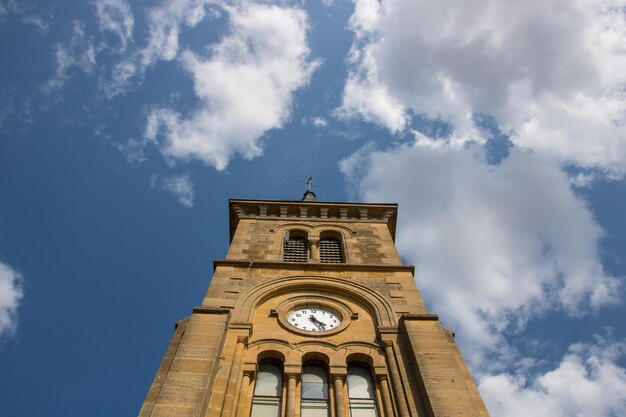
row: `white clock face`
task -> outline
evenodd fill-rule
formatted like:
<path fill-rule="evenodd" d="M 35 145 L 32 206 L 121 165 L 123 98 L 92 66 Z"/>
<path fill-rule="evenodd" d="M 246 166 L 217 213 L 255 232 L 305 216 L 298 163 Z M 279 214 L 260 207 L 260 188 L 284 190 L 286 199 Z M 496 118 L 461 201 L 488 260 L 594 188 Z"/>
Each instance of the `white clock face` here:
<path fill-rule="evenodd" d="M 310 305 L 293 310 L 288 317 L 288 323 L 292 326 L 302 330 L 314 332 L 325 331 L 331 330 L 339 326 L 341 320 L 337 313 L 325 307 Z"/>

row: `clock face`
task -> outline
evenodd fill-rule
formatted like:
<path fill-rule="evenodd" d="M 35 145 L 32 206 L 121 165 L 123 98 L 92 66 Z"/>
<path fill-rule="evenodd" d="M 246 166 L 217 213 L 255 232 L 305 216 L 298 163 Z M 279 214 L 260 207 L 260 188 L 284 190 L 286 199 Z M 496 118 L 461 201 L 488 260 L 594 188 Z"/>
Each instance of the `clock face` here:
<path fill-rule="evenodd" d="M 325 307 L 310 305 L 297 308 L 290 313 L 288 317 L 288 323 L 292 326 L 302 330 L 314 332 L 327 331 L 338 327 L 341 321 L 337 313 Z"/>

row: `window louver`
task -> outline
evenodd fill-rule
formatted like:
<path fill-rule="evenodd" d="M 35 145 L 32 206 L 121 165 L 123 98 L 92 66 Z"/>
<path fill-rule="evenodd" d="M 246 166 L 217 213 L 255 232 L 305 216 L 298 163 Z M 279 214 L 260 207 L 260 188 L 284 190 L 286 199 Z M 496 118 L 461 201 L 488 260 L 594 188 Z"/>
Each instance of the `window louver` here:
<path fill-rule="evenodd" d="M 343 263 L 344 261 L 343 253 L 340 240 L 328 238 L 320 239 L 320 261 L 323 263 Z"/>
<path fill-rule="evenodd" d="M 285 241 L 284 246 L 284 250 L 283 261 L 290 262 L 307 262 L 308 258 L 307 247 L 307 241 L 305 238 L 297 237 L 292 237 Z"/>

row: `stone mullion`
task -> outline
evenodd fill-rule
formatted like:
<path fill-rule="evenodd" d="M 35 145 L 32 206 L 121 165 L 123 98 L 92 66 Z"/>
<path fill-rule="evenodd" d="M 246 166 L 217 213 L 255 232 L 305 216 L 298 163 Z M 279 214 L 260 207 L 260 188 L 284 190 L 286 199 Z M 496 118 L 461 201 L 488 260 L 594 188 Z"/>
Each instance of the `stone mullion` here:
<path fill-rule="evenodd" d="M 287 382 L 287 394 L 286 417 L 295 417 L 296 403 L 296 397 L 297 379 L 299 375 L 295 374 L 286 374 Z"/>
<path fill-rule="evenodd" d="M 310 252 L 310 260 L 313 261 L 319 261 L 320 257 L 319 252 L 319 240 L 320 240 L 318 236 L 309 236 L 308 240 Z"/>
<path fill-rule="evenodd" d="M 335 388 L 333 384 L 329 384 L 329 393 L 328 391 L 329 397 L 328 405 L 329 407 L 329 414 L 327 414 L 331 417 L 337 417 L 335 412 L 336 408 L 335 392 Z"/>
<path fill-rule="evenodd" d="M 236 406 L 236 412 L 235 417 L 243 417 L 245 409 L 246 404 L 249 402 L 247 396 L 250 385 L 252 380 L 252 376 L 253 372 L 249 371 L 244 371 L 241 384 L 239 398 L 238 402 Z"/>
<path fill-rule="evenodd" d="M 397 408 L 399 412 L 400 417 L 410 417 L 401 378 L 399 372 L 397 363 L 393 347 L 393 343 L 389 341 L 384 344 L 384 349 L 387 362 L 390 373 L 396 401 Z"/>
<path fill-rule="evenodd" d="M 345 375 L 334 374 L 336 375 L 332 375 L 333 385 L 334 383 L 335 407 L 335 417 L 345 417 L 345 402 L 344 387 Z"/>
<path fill-rule="evenodd" d="M 385 375 L 381 375 L 377 377 L 380 390 L 382 397 L 382 407 L 384 411 L 385 417 L 394 417 L 394 414 L 392 401 L 389 387 L 388 382 L 388 377 Z"/>
<path fill-rule="evenodd" d="M 287 409 L 288 392 L 288 388 L 286 383 L 285 385 L 284 375 L 283 377 L 283 382 L 281 391 L 280 395 L 281 401 L 280 413 L 280 417 L 286 417 L 287 413 L 286 407 Z"/>

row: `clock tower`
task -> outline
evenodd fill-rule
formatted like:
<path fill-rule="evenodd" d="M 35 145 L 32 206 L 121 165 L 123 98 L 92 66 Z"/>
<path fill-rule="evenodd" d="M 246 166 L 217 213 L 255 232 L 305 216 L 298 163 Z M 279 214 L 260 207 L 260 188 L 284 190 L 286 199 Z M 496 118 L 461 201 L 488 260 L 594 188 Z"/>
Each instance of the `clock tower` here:
<path fill-rule="evenodd" d="M 139 414 L 143 417 L 440 417 L 456 416 L 489 417 L 484 404 L 455 343 L 453 333 L 440 325 L 437 315 L 428 312 L 414 281 L 414 267 L 402 263 L 394 245 L 397 204 L 331 203 L 317 201 L 313 192 L 308 190 L 300 201 L 229 200 L 230 246 L 225 260 L 214 260 L 214 274 L 205 296 L 189 317 L 178 322 L 173 337 Z"/>

